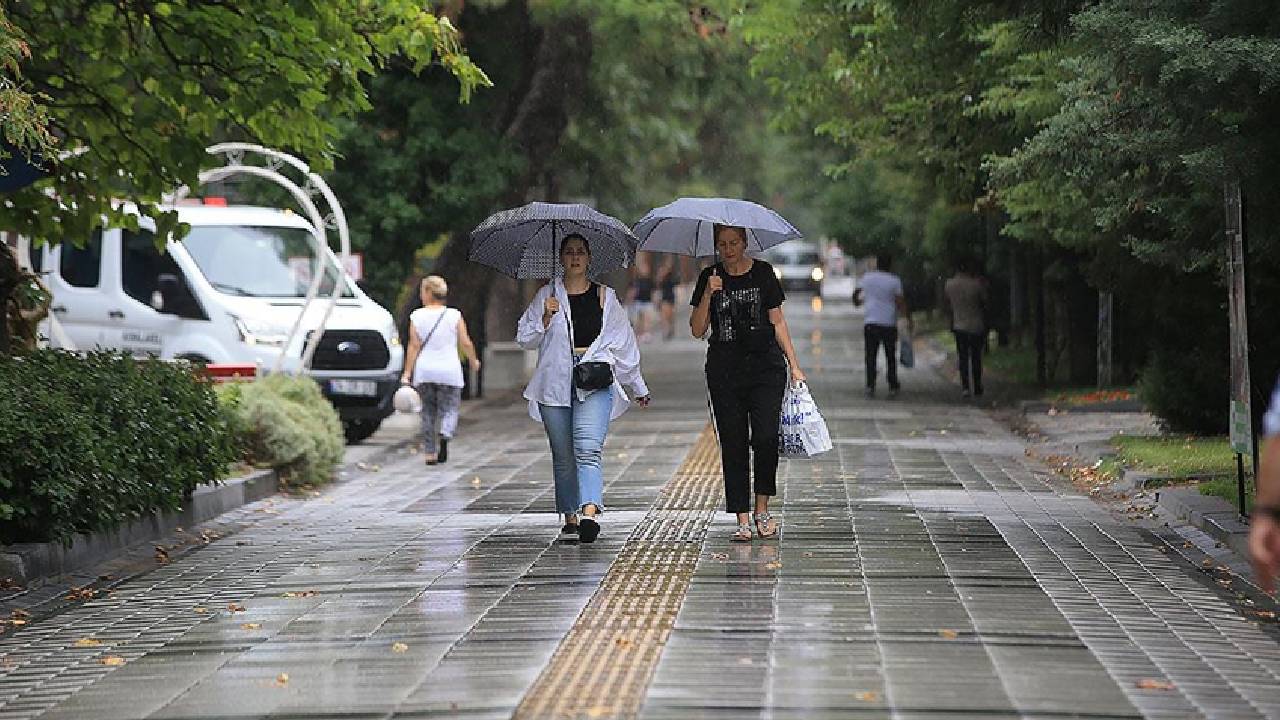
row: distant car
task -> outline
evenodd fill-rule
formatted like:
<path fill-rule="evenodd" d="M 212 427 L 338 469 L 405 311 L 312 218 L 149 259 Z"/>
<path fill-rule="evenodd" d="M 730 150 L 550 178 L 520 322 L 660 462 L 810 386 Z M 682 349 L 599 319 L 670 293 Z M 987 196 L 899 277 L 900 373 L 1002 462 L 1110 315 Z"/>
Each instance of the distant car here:
<path fill-rule="evenodd" d="M 823 259 L 818 247 L 814 244 L 792 241 L 771 248 L 762 253 L 761 258 L 772 265 L 784 289 L 806 291 L 820 295 L 825 274 Z"/>

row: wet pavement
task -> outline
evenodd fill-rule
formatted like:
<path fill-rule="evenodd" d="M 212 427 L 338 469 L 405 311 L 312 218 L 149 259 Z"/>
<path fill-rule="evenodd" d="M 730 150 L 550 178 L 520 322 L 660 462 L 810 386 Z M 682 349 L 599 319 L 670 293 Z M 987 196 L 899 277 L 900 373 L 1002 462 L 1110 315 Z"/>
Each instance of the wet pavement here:
<path fill-rule="evenodd" d="M 0 718 L 273 718 L 584 717 L 698 718 L 1280 717 L 1280 644 L 1260 605 L 1241 604 L 1239 579 L 1206 575 L 1172 530 L 1135 523 L 1088 499 L 1026 455 L 1027 444 L 924 367 L 903 372 L 904 393 L 895 400 L 863 398 L 860 322 L 848 304 L 811 305 L 790 301 L 787 312 L 816 397 L 829 423 L 836 450 L 816 459 L 782 464 L 781 540 L 729 543 L 734 520 L 722 511 L 701 373 L 701 345 L 689 339 L 645 345 L 645 367 L 656 405 L 629 413 L 612 428 L 606 451 L 606 514 L 602 539 L 592 546 L 558 541 L 545 437 L 520 404 L 466 414 L 445 466 L 425 467 L 418 455 L 401 451 L 313 497 L 279 497 L 234 511 L 211 525 L 220 535 L 91 599 L 31 607 L 30 622 L 0 635 Z"/>

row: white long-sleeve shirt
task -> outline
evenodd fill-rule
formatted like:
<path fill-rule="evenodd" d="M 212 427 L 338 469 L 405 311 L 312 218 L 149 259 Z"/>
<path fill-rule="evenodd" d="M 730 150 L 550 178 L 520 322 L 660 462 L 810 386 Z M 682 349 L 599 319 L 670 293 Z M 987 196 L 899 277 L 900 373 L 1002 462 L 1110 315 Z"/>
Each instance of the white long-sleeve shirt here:
<path fill-rule="evenodd" d="M 536 369 L 523 395 L 529 402 L 529 413 L 534 420 L 541 421 L 539 405 L 570 407 L 571 392 L 577 392 L 582 399 L 592 392 L 574 388 L 572 384 L 573 357 L 567 315 L 570 311 L 569 299 L 562 283 L 556 280 L 540 289 L 519 320 L 516 339 L 523 348 L 539 350 Z M 632 327 L 612 288 L 604 285 L 605 297 L 600 334 L 588 347 L 581 362 L 607 362 L 612 366 L 614 377 L 611 419 L 618 417 L 628 409 L 630 402 L 624 388 L 628 388 L 638 397 L 648 396 L 649 392 L 640 371 L 640 353 Z M 561 307 L 544 329 L 542 318 L 546 299 L 553 291 Z"/>

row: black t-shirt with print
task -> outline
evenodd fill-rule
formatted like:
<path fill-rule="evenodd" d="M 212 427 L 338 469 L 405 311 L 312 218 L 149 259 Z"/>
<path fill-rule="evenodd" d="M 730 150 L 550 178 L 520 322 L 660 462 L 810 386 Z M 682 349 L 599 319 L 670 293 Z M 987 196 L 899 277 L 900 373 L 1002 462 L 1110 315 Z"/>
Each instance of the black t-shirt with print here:
<path fill-rule="evenodd" d="M 785 298 L 782 287 L 770 263 L 755 259 L 747 273 L 737 276 L 729 275 L 720 263 L 703 270 L 698 278 L 691 302 L 692 307 L 699 305 L 713 269 L 722 278 L 724 290 L 711 298 L 710 314 L 711 330 L 708 339 L 713 349 L 749 354 L 780 352 L 767 311 L 781 306 Z"/>

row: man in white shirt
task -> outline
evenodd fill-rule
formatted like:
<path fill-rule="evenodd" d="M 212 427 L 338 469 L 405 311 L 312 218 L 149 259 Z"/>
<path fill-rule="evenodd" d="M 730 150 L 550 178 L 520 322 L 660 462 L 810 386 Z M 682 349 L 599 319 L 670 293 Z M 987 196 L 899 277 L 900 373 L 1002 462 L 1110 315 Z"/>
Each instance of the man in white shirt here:
<path fill-rule="evenodd" d="M 866 375 L 866 393 L 868 397 L 874 396 L 877 373 L 878 348 L 883 345 L 886 358 L 886 373 L 891 397 L 895 397 L 900 389 L 897 373 L 897 361 L 896 354 L 898 338 L 897 321 L 900 312 L 910 327 L 912 323 L 906 306 L 901 279 L 891 272 L 891 257 L 887 254 L 877 254 L 876 259 L 876 269 L 863 274 L 853 298 L 855 305 L 862 305 L 865 301 L 864 320 L 864 332 Z"/>

